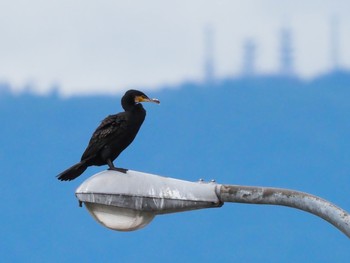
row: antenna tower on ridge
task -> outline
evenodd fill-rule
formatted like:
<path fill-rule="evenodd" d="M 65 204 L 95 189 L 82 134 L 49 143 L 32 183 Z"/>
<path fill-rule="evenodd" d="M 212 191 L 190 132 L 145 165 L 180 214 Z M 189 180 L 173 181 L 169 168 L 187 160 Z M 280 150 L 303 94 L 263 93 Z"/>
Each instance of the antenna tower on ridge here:
<path fill-rule="evenodd" d="M 290 76 L 294 75 L 294 59 L 293 54 L 292 41 L 291 30 L 288 28 L 282 28 L 281 32 L 280 33 L 280 74 L 286 76 Z"/>
<path fill-rule="evenodd" d="M 212 27 L 213 26 L 208 25 L 205 29 L 205 36 L 204 34 L 205 40 L 205 51 L 204 72 L 204 80 L 206 84 L 211 84 L 213 83 L 215 78 L 214 73 L 215 75 L 214 68 L 214 31 Z"/>

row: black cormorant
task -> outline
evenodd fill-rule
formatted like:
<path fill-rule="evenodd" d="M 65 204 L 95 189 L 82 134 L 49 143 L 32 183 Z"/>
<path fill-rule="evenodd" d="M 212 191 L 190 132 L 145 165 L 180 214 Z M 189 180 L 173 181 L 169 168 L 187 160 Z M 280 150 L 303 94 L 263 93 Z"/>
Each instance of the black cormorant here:
<path fill-rule="evenodd" d="M 135 90 L 128 90 L 121 100 L 121 105 L 125 111 L 117 114 L 107 116 L 101 123 L 93 134 L 87 147 L 81 158 L 81 161 L 61 173 L 57 176 L 60 181 L 69 181 L 74 179 L 80 175 L 90 166 L 99 166 L 107 164 L 111 170 L 116 170 L 126 172 L 125 169 L 115 167 L 113 162 L 119 155 L 134 139 L 146 116 L 146 112 L 140 102 L 153 102 L 159 104 L 159 100 L 147 97 L 143 92 Z"/>

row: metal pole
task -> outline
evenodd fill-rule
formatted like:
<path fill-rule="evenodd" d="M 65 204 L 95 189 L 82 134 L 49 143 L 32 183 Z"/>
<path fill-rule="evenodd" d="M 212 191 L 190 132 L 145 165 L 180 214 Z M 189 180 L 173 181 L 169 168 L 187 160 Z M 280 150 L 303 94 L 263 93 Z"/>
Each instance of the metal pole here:
<path fill-rule="evenodd" d="M 350 238 L 350 215 L 344 210 L 327 201 L 316 196 L 301 192 L 287 189 L 260 187 L 243 186 L 235 185 L 221 185 L 221 187 L 217 189 L 219 199 L 223 202 L 245 203 L 254 204 L 265 204 L 286 206 L 302 210 L 313 214 L 322 218 L 332 224 Z"/>

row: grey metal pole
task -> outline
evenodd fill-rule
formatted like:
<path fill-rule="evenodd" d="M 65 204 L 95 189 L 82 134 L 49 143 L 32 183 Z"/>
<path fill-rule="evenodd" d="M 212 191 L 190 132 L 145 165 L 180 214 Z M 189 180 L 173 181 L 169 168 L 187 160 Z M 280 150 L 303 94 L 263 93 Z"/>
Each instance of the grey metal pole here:
<path fill-rule="evenodd" d="M 247 203 L 252 204 L 265 204 L 286 206 L 302 210 L 313 214 L 322 218 L 332 224 L 350 238 L 350 217 L 349 213 L 329 202 L 316 196 L 301 192 L 287 189 L 274 188 L 233 185 L 221 185 L 217 190 L 217 194 L 221 202 Z"/>

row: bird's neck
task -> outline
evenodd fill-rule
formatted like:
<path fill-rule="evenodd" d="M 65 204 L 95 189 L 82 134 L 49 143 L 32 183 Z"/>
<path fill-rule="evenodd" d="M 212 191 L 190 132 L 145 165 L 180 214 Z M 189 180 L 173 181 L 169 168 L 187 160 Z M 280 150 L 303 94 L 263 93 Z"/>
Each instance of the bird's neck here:
<path fill-rule="evenodd" d="M 133 124 L 141 125 L 142 124 L 144 120 L 146 115 L 146 111 L 141 104 L 136 104 L 132 109 L 127 111 L 130 116 L 130 123 L 135 123 Z"/>
<path fill-rule="evenodd" d="M 137 104 L 129 105 L 123 105 L 124 110 L 127 112 L 134 113 L 145 112 L 145 111 L 141 103 L 135 103 Z"/>

